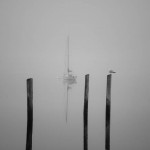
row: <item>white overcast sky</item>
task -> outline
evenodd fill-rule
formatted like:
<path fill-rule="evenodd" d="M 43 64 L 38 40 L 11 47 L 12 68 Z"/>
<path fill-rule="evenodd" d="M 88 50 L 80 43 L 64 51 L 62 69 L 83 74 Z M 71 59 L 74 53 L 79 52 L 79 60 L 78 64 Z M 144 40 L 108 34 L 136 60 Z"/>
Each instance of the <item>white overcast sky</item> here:
<path fill-rule="evenodd" d="M 0 150 L 18 150 L 25 149 L 26 139 L 26 106 L 27 102 L 26 97 L 26 79 L 32 77 L 34 81 L 34 115 L 33 138 L 33 150 L 83 150 L 83 115 L 84 75 L 90 73 L 89 114 L 89 149 L 94 150 L 105 149 L 105 118 L 106 76 L 111 68 L 117 72 L 112 78 L 112 96 L 111 119 L 111 150 L 148 150 L 150 147 L 150 56 L 150 0 L 42 0 L 0 0 Z M 67 46 L 67 39 L 68 33 L 70 36 L 70 66 L 77 76 L 77 83 L 72 89 L 69 94 L 69 120 L 67 125 L 65 122 L 65 109 L 64 86 L 62 82 L 59 78 L 63 76 L 65 65 L 65 54 Z"/>

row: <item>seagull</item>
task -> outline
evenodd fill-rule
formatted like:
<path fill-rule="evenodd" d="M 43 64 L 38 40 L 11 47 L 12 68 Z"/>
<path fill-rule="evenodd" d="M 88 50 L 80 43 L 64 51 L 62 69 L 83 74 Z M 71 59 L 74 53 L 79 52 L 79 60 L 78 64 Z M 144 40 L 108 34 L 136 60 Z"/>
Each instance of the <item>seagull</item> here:
<path fill-rule="evenodd" d="M 111 70 L 110 69 L 109 73 L 117 73 L 115 71 Z"/>

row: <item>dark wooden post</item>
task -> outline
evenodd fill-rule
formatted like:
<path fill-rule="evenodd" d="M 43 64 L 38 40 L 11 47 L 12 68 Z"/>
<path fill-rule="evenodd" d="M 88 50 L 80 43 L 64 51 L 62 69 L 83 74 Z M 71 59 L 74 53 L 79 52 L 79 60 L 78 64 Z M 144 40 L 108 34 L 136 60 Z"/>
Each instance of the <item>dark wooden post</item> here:
<path fill-rule="evenodd" d="M 89 88 L 89 74 L 85 75 L 85 85 L 84 100 L 84 108 L 83 112 L 84 120 L 84 150 L 88 150 L 88 102 Z"/>
<path fill-rule="evenodd" d="M 33 79 L 31 78 L 29 79 L 27 79 L 27 128 L 26 143 L 26 150 L 32 150 L 32 138 L 33 122 Z"/>
<path fill-rule="evenodd" d="M 111 81 L 112 75 L 110 74 L 108 75 L 107 76 L 107 82 L 106 97 L 106 115 L 105 130 L 105 150 L 110 150 L 110 117 L 111 113 L 110 115 L 111 109 Z"/>

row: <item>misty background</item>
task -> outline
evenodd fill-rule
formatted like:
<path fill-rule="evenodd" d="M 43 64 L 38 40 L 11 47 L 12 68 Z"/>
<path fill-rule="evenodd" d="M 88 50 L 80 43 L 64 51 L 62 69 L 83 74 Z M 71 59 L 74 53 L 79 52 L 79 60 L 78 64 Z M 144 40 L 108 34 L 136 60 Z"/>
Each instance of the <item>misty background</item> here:
<path fill-rule="evenodd" d="M 104 150 L 105 146 L 105 126 L 106 82 L 106 76 L 111 68 L 118 73 L 112 75 L 111 132 L 110 146 L 111 150 L 146 150 L 150 148 L 150 71 L 149 63 L 150 51 L 150 1 L 146 0 L 53 0 L 0 0 L 0 150 L 18 150 L 25 149 L 26 141 L 27 113 L 26 78 L 33 78 L 34 98 L 33 143 L 33 150 L 83 150 L 83 109 L 84 87 L 84 78 L 85 74 L 90 74 L 89 105 L 89 150 Z M 65 54 L 67 47 L 67 39 L 68 33 L 70 36 L 70 68 L 74 71 L 77 76 L 77 84 L 73 86 L 69 93 L 69 106 L 68 123 L 65 122 L 65 107 L 66 103 L 64 86 L 62 80 L 58 78 L 63 77 L 65 66 Z"/>

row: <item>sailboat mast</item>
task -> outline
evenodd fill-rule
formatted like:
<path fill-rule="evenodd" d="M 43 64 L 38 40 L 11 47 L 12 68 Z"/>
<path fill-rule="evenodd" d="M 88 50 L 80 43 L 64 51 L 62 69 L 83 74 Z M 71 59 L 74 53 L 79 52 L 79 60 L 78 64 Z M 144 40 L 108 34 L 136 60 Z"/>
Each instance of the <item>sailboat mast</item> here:
<path fill-rule="evenodd" d="M 68 58 L 67 67 L 67 71 L 69 75 L 69 34 L 68 36 L 68 54 L 67 58 L 68 56 L 67 60 Z"/>

